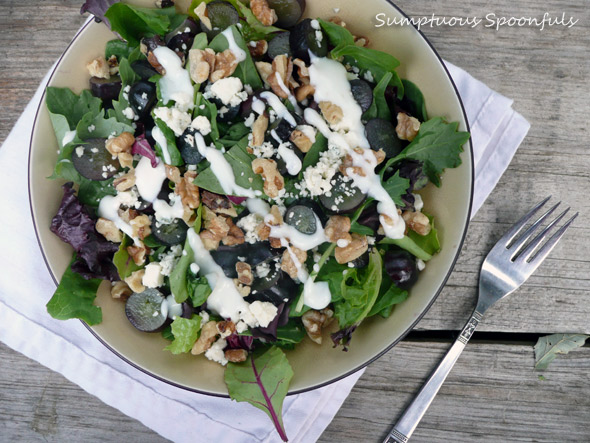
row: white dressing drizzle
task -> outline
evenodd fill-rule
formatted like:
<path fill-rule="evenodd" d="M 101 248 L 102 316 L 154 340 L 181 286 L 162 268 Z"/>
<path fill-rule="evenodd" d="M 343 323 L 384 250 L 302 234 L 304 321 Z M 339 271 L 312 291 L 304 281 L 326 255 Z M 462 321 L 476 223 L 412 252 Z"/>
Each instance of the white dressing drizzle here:
<path fill-rule="evenodd" d="M 135 245 L 140 243 L 138 238 L 134 237 L 133 232 L 133 228 L 119 216 L 118 211 L 123 203 L 123 195 L 120 194 L 115 196 L 108 195 L 102 198 L 99 204 L 98 211 L 98 215 L 115 223 L 116 227 L 134 240 Z"/>
<path fill-rule="evenodd" d="M 159 161 L 155 168 L 152 167 L 150 159 L 146 157 L 142 157 L 135 169 L 136 185 L 139 193 L 143 200 L 151 203 L 155 201 L 161 189 L 163 183 L 166 178 L 166 172 L 164 162 Z"/>
<path fill-rule="evenodd" d="M 177 317 L 181 317 L 183 310 L 182 305 L 176 302 L 173 295 L 168 295 L 165 299 L 161 306 L 161 313 L 163 317 L 167 317 L 173 320 Z"/>
<path fill-rule="evenodd" d="M 167 141 L 165 136 L 159 127 L 154 126 L 152 130 L 152 136 L 156 142 L 160 145 L 164 159 L 165 164 L 171 164 L 171 159 L 170 154 L 168 150 Z"/>
<path fill-rule="evenodd" d="M 421 195 L 414 193 L 413 194 L 415 200 L 414 203 L 414 207 L 416 211 L 420 211 L 422 210 L 424 205 L 423 202 Z"/>
<path fill-rule="evenodd" d="M 68 131 L 65 133 L 61 142 L 62 147 L 66 146 L 69 143 L 75 138 L 76 134 L 76 130 L 70 130 L 72 131 Z"/>
<path fill-rule="evenodd" d="M 280 143 L 278 150 L 278 154 L 285 162 L 287 170 L 290 175 L 294 176 L 298 174 L 302 168 L 302 163 L 300 159 L 291 148 L 290 149 L 286 143 Z"/>
<path fill-rule="evenodd" d="M 278 72 L 275 72 L 275 77 L 279 86 L 284 93 L 286 94 L 289 101 L 297 114 L 301 115 L 302 111 L 295 98 L 289 89 L 284 83 L 281 77 Z"/>
<path fill-rule="evenodd" d="M 265 201 L 261 199 L 257 198 L 248 198 L 246 201 L 246 206 L 249 212 L 255 214 L 265 217 L 270 211 L 270 205 Z"/>
<path fill-rule="evenodd" d="M 314 213 L 317 229 L 315 233 L 310 235 L 302 233 L 293 226 L 284 223 L 277 226 L 270 226 L 270 237 L 282 239 L 281 241 L 288 239 L 292 245 L 301 250 L 307 251 L 312 249 L 329 240 L 326 236 L 320 220 L 317 215 Z M 265 216 L 265 222 L 269 222 Z"/>
<path fill-rule="evenodd" d="M 252 104 L 252 110 L 258 114 L 260 115 L 263 114 L 266 108 L 266 104 L 262 101 L 255 97 L 254 98 Z"/>
<path fill-rule="evenodd" d="M 229 46 L 229 49 L 233 54 L 236 58 L 237 62 L 239 63 L 246 60 L 246 52 L 237 45 L 233 32 L 231 28 L 227 28 L 220 34 L 223 34 L 227 41 Z"/>
<path fill-rule="evenodd" d="M 273 109 L 277 114 L 278 117 L 286 120 L 291 126 L 295 127 L 297 124 L 294 118 L 280 99 L 280 98 L 273 93 L 269 91 L 265 91 L 260 94 L 260 97 L 267 101 L 267 102 Z M 255 109 L 256 112 L 260 113 Z"/>
<path fill-rule="evenodd" d="M 250 189 L 243 188 L 236 183 L 234 173 L 232 168 L 228 161 L 224 157 L 223 153 L 215 148 L 207 146 L 205 141 L 201 134 L 197 133 L 194 136 L 198 151 L 203 156 L 210 162 L 210 166 L 212 171 L 217 178 L 225 194 L 230 195 L 243 196 L 252 198 L 261 195 L 261 191 L 257 191 Z"/>
<path fill-rule="evenodd" d="M 189 72 L 183 68 L 181 60 L 175 52 L 165 46 L 161 46 L 153 50 L 154 55 L 165 70 L 165 74 L 159 81 L 160 90 L 162 97 L 163 103 L 166 104 L 171 100 L 175 101 L 176 107 L 184 111 L 194 108 L 194 89 L 190 77 Z"/>
<path fill-rule="evenodd" d="M 157 199 L 153 202 L 153 208 L 155 212 L 155 216 L 157 221 L 163 223 L 170 223 L 176 218 L 182 218 L 184 213 L 184 209 L 180 198 L 176 198 L 172 206 L 169 205 L 165 200 Z"/>

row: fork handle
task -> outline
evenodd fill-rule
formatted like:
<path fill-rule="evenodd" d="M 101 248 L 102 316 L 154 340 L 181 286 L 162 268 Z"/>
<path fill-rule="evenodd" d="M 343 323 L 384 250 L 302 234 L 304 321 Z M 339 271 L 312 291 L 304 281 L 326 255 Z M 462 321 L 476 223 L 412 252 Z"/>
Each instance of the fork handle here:
<path fill-rule="evenodd" d="M 438 366 L 431 375 L 417 395 L 385 439 L 382 443 L 406 443 L 411 436 L 450 372 L 482 318 L 483 314 L 475 310 L 463 329 L 461 333 Z"/>

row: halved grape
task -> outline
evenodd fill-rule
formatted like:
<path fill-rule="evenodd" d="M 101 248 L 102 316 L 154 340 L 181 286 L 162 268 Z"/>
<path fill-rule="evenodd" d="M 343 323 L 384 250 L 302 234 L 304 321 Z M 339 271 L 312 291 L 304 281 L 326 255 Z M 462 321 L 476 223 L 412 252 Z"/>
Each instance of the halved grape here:
<path fill-rule="evenodd" d="M 327 56 L 328 50 L 327 38 L 319 26 L 319 24 L 315 29 L 311 19 L 305 19 L 296 25 L 291 31 L 289 40 L 291 49 L 294 57 L 302 59 L 307 63 L 310 61 L 309 52 L 310 51 L 319 57 Z"/>
<path fill-rule="evenodd" d="M 318 229 L 315 213 L 310 207 L 302 205 L 294 205 L 289 208 L 285 214 L 284 219 L 288 225 L 292 226 L 300 232 L 307 235 L 313 235 Z"/>
<path fill-rule="evenodd" d="M 367 139 L 369 142 L 371 149 L 377 151 L 381 149 L 385 152 L 387 158 L 395 157 L 397 155 L 402 151 L 405 145 L 398 137 L 394 125 L 390 122 L 386 120 L 377 118 L 368 121 L 365 127 Z"/>
<path fill-rule="evenodd" d="M 365 268 L 369 263 L 370 258 L 369 254 L 369 250 L 366 251 L 360 256 L 353 260 L 348 263 L 349 266 L 356 268 Z"/>
<path fill-rule="evenodd" d="M 84 141 L 85 143 L 75 148 L 72 153 L 72 162 L 75 169 L 85 178 L 96 181 L 101 181 L 109 179 L 116 174 L 120 166 L 117 159 L 113 159 L 112 155 L 105 147 L 106 138 L 92 138 Z"/>
<path fill-rule="evenodd" d="M 165 36 L 164 40 L 167 45 L 174 37 L 180 34 L 188 34 L 195 35 L 200 32 L 200 27 L 198 23 L 191 17 L 187 17 L 179 26 Z"/>
<path fill-rule="evenodd" d="M 236 278 L 237 276 L 235 265 L 239 260 L 239 258 L 245 258 L 245 261 L 253 267 L 261 263 L 269 260 L 281 254 L 280 250 L 271 249 L 269 242 L 258 242 L 253 244 L 247 243 L 234 246 L 229 246 L 221 245 L 215 250 L 210 252 L 213 259 L 223 269 L 225 274 L 230 278 Z"/>
<path fill-rule="evenodd" d="M 128 96 L 129 105 L 137 116 L 141 119 L 149 115 L 150 115 L 151 110 L 157 100 L 156 89 L 155 84 L 145 80 L 141 80 L 132 85 L 129 91 Z"/>
<path fill-rule="evenodd" d="M 153 76 L 158 74 L 157 72 L 147 60 L 137 60 L 131 63 L 131 67 L 136 74 L 140 76 L 142 80 L 147 80 Z"/>
<path fill-rule="evenodd" d="M 177 138 L 177 147 L 179 150 L 182 157 L 186 164 L 195 165 L 200 163 L 204 158 L 200 153 L 196 145 L 194 136 L 198 131 L 192 127 L 188 127 L 181 136 Z"/>
<path fill-rule="evenodd" d="M 156 289 L 149 288 L 141 293 L 134 293 L 127 299 L 125 309 L 126 316 L 134 327 L 143 332 L 157 332 L 163 327 L 167 320 L 167 316 L 163 316 L 161 307 L 165 299 L 161 292 Z"/>
<path fill-rule="evenodd" d="M 152 235 L 161 243 L 167 246 L 172 246 L 185 243 L 188 227 L 184 221 L 180 219 L 174 219 L 171 223 L 165 224 L 160 224 L 154 219 L 151 227 Z"/>
<path fill-rule="evenodd" d="M 207 4 L 207 12 L 212 28 L 211 30 L 200 21 L 201 30 L 206 33 L 209 40 L 213 39 L 218 34 L 230 26 L 237 24 L 239 21 L 239 15 L 237 10 L 228 2 L 220 0 L 216 0 Z"/>
<path fill-rule="evenodd" d="M 275 25 L 282 28 L 289 28 L 295 25 L 300 19 L 303 14 L 305 6 L 305 1 L 291 0 L 267 0 L 270 7 L 275 10 L 278 17 L 278 20 Z"/>
<path fill-rule="evenodd" d="M 290 35 L 290 31 L 284 31 L 286 32 L 279 33 L 268 43 L 268 47 L 267 52 L 268 56 L 273 59 L 278 56 L 284 54 L 291 58 Z"/>
<path fill-rule="evenodd" d="M 384 257 L 384 264 L 386 272 L 394 283 L 401 289 L 408 289 L 418 280 L 418 272 L 415 257 L 410 253 L 404 250 L 398 249 L 387 251 Z"/>
<path fill-rule="evenodd" d="M 325 208 L 328 213 L 335 214 L 345 214 L 353 212 L 364 202 L 367 196 L 358 187 L 354 186 L 353 180 L 350 179 L 346 180 L 341 174 L 337 174 L 333 179 L 334 183 L 330 192 L 330 195 L 322 194 L 319 198 L 320 202 Z"/>
<path fill-rule="evenodd" d="M 368 82 L 360 79 L 355 79 L 350 82 L 352 95 L 357 102 L 361 108 L 363 113 L 367 111 L 371 106 L 373 102 L 373 92 L 371 87 Z"/>
<path fill-rule="evenodd" d="M 114 100 L 118 98 L 122 85 L 121 78 L 117 76 L 112 76 L 108 79 L 101 78 L 95 77 L 91 77 L 89 81 L 92 95 L 99 98 L 107 104 Z"/>
<path fill-rule="evenodd" d="M 249 303 L 256 301 L 269 302 L 278 307 L 281 303 L 287 303 L 294 299 L 299 292 L 297 283 L 286 274 L 278 268 L 270 271 L 269 276 L 262 279 L 255 279 L 251 287 L 251 293 L 244 299 Z M 270 263 L 271 268 L 274 267 L 274 263 Z"/>

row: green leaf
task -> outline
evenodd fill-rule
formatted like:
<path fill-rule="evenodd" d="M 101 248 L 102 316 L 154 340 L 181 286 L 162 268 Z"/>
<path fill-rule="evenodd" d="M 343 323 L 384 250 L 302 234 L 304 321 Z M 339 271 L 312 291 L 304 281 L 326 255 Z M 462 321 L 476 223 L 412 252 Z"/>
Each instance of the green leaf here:
<path fill-rule="evenodd" d="M 385 91 L 393 76 L 392 72 L 387 72 L 375 87 L 373 91 L 373 101 L 370 108 L 365 113 L 363 116 L 363 120 L 369 120 L 375 118 L 380 118 L 388 121 L 392 121 L 392 115 L 385 97 Z"/>
<path fill-rule="evenodd" d="M 67 119 L 70 128 L 75 128 L 82 117 L 89 113 L 95 116 L 99 114 L 102 104 L 101 100 L 91 94 L 89 90 L 84 90 L 79 96 L 75 94 L 68 88 L 47 87 L 46 92 L 46 104 L 50 113 L 62 115 Z"/>
<path fill-rule="evenodd" d="M 343 329 L 354 325 L 358 325 L 370 312 L 379 294 L 382 278 L 382 269 L 383 265 L 381 256 L 375 248 L 369 255 L 369 263 L 367 267 L 361 269 L 353 268 L 348 268 L 344 273 L 341 285 L 340 292 L 342 296 L 342 300 L 334 304 L 334 308 L 335 316 L 338 320 L 340 329 Z"/>
<path fill-rule="evenodd" d="M 197 91 L 196 96 L 193 117 L 201 116 L 205 116 L 210 121 L 211 125 L 211 132 L 209 136 L 213 141 L 218 140 L 220 135 L 218 126 L 217 121 L 217 107 L 215 104 L 204 98 L 203 94 Z M 204 105 L 203 109 L 200 108 Z"/>
<path fill-rule="evenodd" d="M 557 356 L 557 354 L 566 354 L 575 348 L 583 346 L 589 335 L 579 334 L 554 334 L 538 338 L 537 344 L 534 346 L 535 356 L 535 370 L 545 370 L 548 366 Z"/>
<path fill-rule="evenodd" d="M 263 182 L 261 176 L 253 172 L 251 165 L 252 161 L 255 157 L 249 154 L 246 150 L 248 141 L 246 137 L 224 154 L 225 158 L 231 166 L 234 173 L 236 183 L 240 186 L 247 189 L 263 190 Z M 194 182 L 199 187 L 218 194 L 225 194 L 223 189 L 216 176 L 209 167 L 198 174 Z"/>
<path fill-rule="evenodd" d="M 189 290 L 187 284 L 187 272 L 191 264 L 194 260 L 194 253 L 187 238 L 185 242 L 183 253 L 176 265 L 173 269 L 169 277 L 171 293 L 173 294 L 176 302 L 181 303 L 185 301 L 189 298 Z"/>
<path fill-rule="evenodd" d="M 333 51 L 339 51 L 346 46 L 350 45 L 354 45 L 354 38 L 352 34 L 344 27 L 331 22 L 328 22 L 318 18 L 319 23 L 323 30 L 326 34 L 331 45 L 335 46 L 334 47 Z"/>
<path fill-rule="evenodd" d="M 416 257 L 424 261 L 429 261 L 433 256 L 424 250 L 414 242 L 414 240 L 407 236 L 402 237 L 404 238 L 398 239 L 394 239 L 387 237 L 383 238 L 378 244 L 392 244 L 397 246 L 409 252 Z"/>
<path fill-rule="evenodd" d="M 187 273 L 187 290 L 193 306 L 198 307 L 205 303 L 209 296 L 213 292 L 211 288 L 206 277 L 197 277 L 189 270 Z"/>
<path fill-rule="evenodd" d="M 463 150 L 463 146 L 471 136 L 467 132 L 457 131 L 458 126 L 458 122 L 448 123 L 444 121 L 442 117 L 436 117 L 421 124 L 419 132 L 413 141 L 397 156 L 389 161 L 386 167 L 390 164 L 394 163 L 403 159 L 411 159 L 423 162 L 425 172 L 429 178 L 436 186 L 440 186 L 440 175 L 445 168 L 453 168 L 459 166 L 461 163 L 460 155 Z"/>
<path fill-rule="evenodd" d="M 293 376 L 293 371 L 284 353 L 278 347 L 272 347 L 263 354 L 257 353 L 250 356 L 246 362 L 238 364 L 229 362 L 224 377 L 231 399 L 240 402 L 247 402 L 266 413 L 271 419 L 283 441 L 288 441 L 284 428 L 282 417 L 282 408 L 284 399 L 288 391 L 289 384 Z"/>
<path fill-rule="evenodd" d="M 208 42 L 207 34 L 203 32 L 201 32 L 195 36 L 191 49 L 199 49 L 203 50 L 207 48 Z"/>
<path fill-rule="evenodd" d="M 404 206 L 404 202 L 402 200 L 402 196 L 406 194 L 407 190 L 410 185 L 410 180 L 399 176 L 399 171 L 396 171 L 396 173 L 386 181 L 383 182 L 383 186 L 393 200 L 397 206 Z"/>
<path fill-rule="evenodd" d="M 76 131 L 79 139 L 84 140 L 91 138 L 107 138 L 110 136 L 117 136 L 124 132 L 129 132 L 133 134 L 135 131 L 132 126 L 126 123 L 120 122 L 114 117 L 106 118 L 102 109 L 97 115 L 94 115 L 90 112 L 84 115 L 76 126 Z M 92 131 L 88 129 L 94 127 Z"/>
<path fill-rule="evenodd" d="M 136 265 L 133 259 L 129 255 L 127 251 L 127 247 L 132 243 L 131 239 L 126 235 L 121 243 L 118 251 L 114 255 L 113 262 L 117 269 L 120 278 L 123 280 L 128 277 L 134 272 L 142 268 L 142 266 Z"/>
<path fill-rule="evenodd" d="M 362 70 L 370 71 L 376 82 L 379 83 L 383 77 L 389 73 L 393 74 L 388 84 L 397 88 L 397 95 L 400 100 L 404 95 L 404 90 L 402 82 L 395 70 L 400 64 L 398 60 L 391 55 L 381 51 L 349 44 L 331 51 L 331 56 L 334 60 L 344 56 L 346 61 Z"/>
<path fill-rule="evenodd" d="M 416 84 L 408 80 L 403 79 L 402 81 L 404 88 L 404 97 L 402 101 L 402 108 L 408 111 L 413 116 L 423 122 L 428 120 L 426 109 L 424 96 Z"/>
<path fill-rule="evenodd" d="M 171 328 L 171 325 L 169 324 L 162 330 L 161 334 L 163 338 L 169 341 L 173 341 L 174 339 Z"/>
<path fill-rule="evenodd" d="M 61 320 L 76 318 L 83 320 L 89 325 L 94 325 L 102 322 L 102 312 L 100 307 L 94 305 L 97 291 L 102 281 L 101 279 L 92 279 L 88 280 L 71 270 L 71 265 L 76 259 L 75 253 L 73 258 L 61 279 L 60 283 L 52 297 L 49 301 L 46 306 L 48 313 L 54 318 Z"/>
<path fill-rule="evenodd" d="M 180 354 L 189 352 L 198 338 L 201 327 L 201 317 L 197 315 L 192 315 L 194 316 L 190 319 L 178 317 L 171 323 L 171 331 L 175 340 L 163 349 L 170 351 L 173 354 Z"/>
<path fill-rule="evenodd" d="M 133 84 L 140 79 L 140 78 L 131 67 L 130 63 L 127 58 L 123 58 L 119 63 L 119 74 L 121 78 L 123 86 L 124 87 L 128 85 L 132 85 Z"/>
<path fill-rule="evenodd" d="M 230 28 L 237 45 L 246 52 L 246 59 L 239 63 L 235 71 L 231 76 L 239 77 L 243 84 L 250 85 L 254 90 L 262 88 L 263 85 L 257 70 L 252 59 L 246 43 L 244 39 L 234 24 Z M 216 52 L 222 52 L 230 47 L 226 38 L 223 34 L 219 34 L 210 42 L 209 47 Z"/>
<path fill-rule="evenodd" d="M 386 275 L 384 275 L 378 298 L 367 316 L 368 317 L 378 314 L 387 319 L 391 314 L 393 306 L 402 302 L 408 298 L 408 291 L 398 288 Z"/>
<path fill-rule="evenodd" d="M 411 230 L 408 231 L 408 236 L 416 245 L 427 253 L 433 255 L 439 252 L 441 248 L 440 243 L 438 237 L 438 232 L 434 226 L 434 217 L 427 215 L 430 221 L 431 229 L 428 235 L 423 236 Z"/>
<path fill-rule="evenodd" d="M 131 46 L 126 42 L 119 39 L 114 39 L 107 42 L 105 49 L 105 58 L 108 60 L 114 54 L 120 62 L 123 58 L 127 59 L 131 55 L 135 48 Z"/>
<path fill-rule="evenodd" d="M 223 139 L 217 140 L 222 144 L 227 147 L 231 147 L 245 137 L 251 132 L 251 128 L 247 127 L 243 122 L 239 122 L 232 125 L 226 130 L 224 134 Z"/>
<path fill-rule="evenodd" d="M 357 234 L 365 235 L 374 236 L 375 232 L 370 228 L 368 226 L 362 225 L 355 221 L 351 225 L 350 232 L 359 233 Z"/>
<path fill-rule="evenodd" d="M 317 164 L 319 160 L 320 154 L 327 149 L 328 145 L 328 141 L 326 137 L 322 134 L 318 132 L 315 141 L 308 152 L 306 153 L 302 163 L 302 171 L 305 171 L 307 167 L 312 166 Z"/>
<path fill-rule="evenodd" d="M 113 185 L 114 178 L 102 181 L 93 181 L 80 176 L 78 183 L 79 183 L 78 198 L 82 204 L 88 205 L 94 207 L 98 207 L 101 199 L 108 195 L 116 195 L 117 192 Z"/>
<path fill-rule="evenodd" d="M 143 36 L 158 35 L 165 35 L 171 24 L 169 15 L 171 11 L 166 11 L 163 9 L 154 9 L 137 7 L 121 3 L 115 3 L 109 8 L 105 14 L 111 25 L 111 30 L 118 33 L 133 46 L 137 46 L 140 40 Z M 174 8 L 165 8 L 170 9 L 174 10 Z"/>
<path fill-rule="evenodd" d="M 167 146 L 167 150 L 170 157 L 170 162 L 165 163 L 175 166 L 180 166 L 184 164 L 182 157 L 176 145 L 176 138 L 173 130 L 169 128 L 165 122 L 158 118 L 154 118 L 155 123 L 157 127 L 161 130 L 166 140 Z M 164 161 L 163 148 L 157 141 L 155 149 L 159 157 Z"/>

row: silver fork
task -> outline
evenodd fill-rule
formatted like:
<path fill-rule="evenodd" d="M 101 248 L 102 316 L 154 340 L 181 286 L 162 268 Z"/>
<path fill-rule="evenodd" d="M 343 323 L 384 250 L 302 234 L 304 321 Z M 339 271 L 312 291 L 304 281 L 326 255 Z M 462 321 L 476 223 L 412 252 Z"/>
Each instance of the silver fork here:
<path fill-rule="evenodd" d="M 560 203 L 553 206 L 536 220 L 519 236 L 522 230 L 538 211 L 546 204 L 551 197 L 547 197 L 522 218 L 499 240 L 486 257 L 481 269 L 479 281 L 479 294 L 476 307 L 471 317 L 446 355 L 385 439 L 384 443 L 404 443 L 408 441 L 450 372 L 485 313 L 493 304 L 519 288 L 533 273 L 553 249 L 578 214 L 574 215 L 565 223 L 541 246 L 542 242 L 546 239 L 570 209 L 569 207 L 547 225 L 534 239 L 534 234 L 545 220 L 556 210 Z"/>

